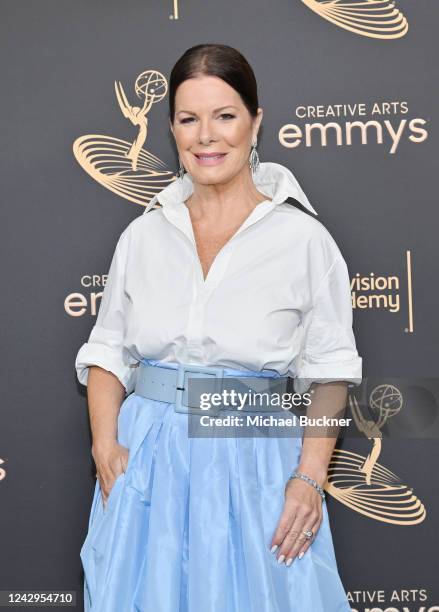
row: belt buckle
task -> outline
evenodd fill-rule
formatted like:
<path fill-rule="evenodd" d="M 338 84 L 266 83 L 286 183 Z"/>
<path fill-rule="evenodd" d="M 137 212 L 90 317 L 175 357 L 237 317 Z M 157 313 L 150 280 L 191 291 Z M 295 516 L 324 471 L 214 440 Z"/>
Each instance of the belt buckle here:
<path fill-rule="evenodd" d="M 205 413 L 213 416 L 212 409 L 206 410 L 186 405 L 183 401 L 183 394 L 186 389 L 185 384 L 186 384 L 185 377 L 188 372 L 196 373 L 204 375 L 205 374 L 220 379 L 224 376 L 224 367 L 208 366 L 198 366 L 195 364 L 179 364 L 178 366 L 176 390 L 175 401 L 175 411 L 180 413 L 199 414 Z M 220 392 L 222 388 L 222 383 L 218 382 L 215 387 L 215 392 Z M 215 414 L 217 414 L 220 408 L 216 406 L 216 410 Z"/>

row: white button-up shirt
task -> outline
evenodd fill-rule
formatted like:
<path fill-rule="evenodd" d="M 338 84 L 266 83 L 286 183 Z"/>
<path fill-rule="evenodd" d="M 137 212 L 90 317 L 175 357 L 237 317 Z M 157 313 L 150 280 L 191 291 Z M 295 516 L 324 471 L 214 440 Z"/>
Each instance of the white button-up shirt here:
<path fill-rule="evenodd" d="M 193 183 L 189 174 L 171 183 L 151 200 L 142 214 L 131 222 L 121 234 L 114 253 L 95 324 L 86 343 L 80 347 L 75 364 L 79 382 L 87 386 L 88 366 L 97 365 L 115 374 L 129 394 L 134 390 L 138 362 L 143 358 L 252 370 L 269 369 L 294 378 L 295 392 L 304 393 L 313 381 L 322 382 L 341 380 L 361 384 L 362 360 L 357 351 L 352 326 L 352 305 L 348 269 L 336 243 L 326 228 L 315 218 L 285 201 L 290 195 L 312 212 L 317 214 L 290 170 L 278 163 L 262 162 L 253 179 L 258 190 L 270 198 L 258 204 L 216 256 L 204 281 L 188 208 L 184 202 L 193 191 Z"/>

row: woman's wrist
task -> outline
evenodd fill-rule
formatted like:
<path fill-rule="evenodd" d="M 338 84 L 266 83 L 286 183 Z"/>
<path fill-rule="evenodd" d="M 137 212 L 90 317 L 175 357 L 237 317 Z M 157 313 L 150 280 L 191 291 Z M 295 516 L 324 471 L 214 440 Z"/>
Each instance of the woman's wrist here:
<path fill-rule="evenodd" d="M 322 488 L 326 482 L 327 478 L 327 469 L 323 466 L 314 465 L 310 464 L 300 464 L 297 469 L 297 471 L 306 475 L 317 482 Z"/>
<path fill-rule="evenodd" d="M 322 486 L 314 479 L 303 473 L 304 472 L 294 471 L 289 478 L 288 482 L 293 480 L 297 478 L 304 481 L 315 489 L 321 497 L 324 502 L 325 498 L 325 492 Z"/>
<path fill-rule="evenodd" d="M 92 454 L 93 456 L 105 453 L 113 447 L 117 443 L 117 439 L 114 437 L 107 437 L 105 438 L 100 438 L 93 441 L 92 448 Z"/>

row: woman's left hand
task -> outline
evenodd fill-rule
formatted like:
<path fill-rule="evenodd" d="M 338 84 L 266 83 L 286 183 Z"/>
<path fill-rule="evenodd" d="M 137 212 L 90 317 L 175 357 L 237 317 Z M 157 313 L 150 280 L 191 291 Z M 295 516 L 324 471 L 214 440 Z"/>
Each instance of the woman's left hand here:
<path fill-rule="evenodd" d="M 287 481 L 285 489 L 285 499 L 284 508 L 279 520 L 274 536 L 271 543 L 271 548 L 276 545 L 277 557 L 279 563 L 285 562 L 289 567 L 299 552 L 300 559 L 314 540 L 323 519 L 322 498 L 315 488 L 301 479 L 295 478 Z M 307 539 L 303 532 L 311 529 L 314 535 L 311 539 Z"/>

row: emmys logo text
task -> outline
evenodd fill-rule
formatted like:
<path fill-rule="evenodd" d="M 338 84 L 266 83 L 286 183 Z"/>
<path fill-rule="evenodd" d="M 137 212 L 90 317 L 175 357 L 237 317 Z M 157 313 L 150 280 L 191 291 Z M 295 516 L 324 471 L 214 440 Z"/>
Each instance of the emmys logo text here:
<path fill-rule="evenodd" d="M 361 589 L 351 590 L 346 593 L 351 606 L 351 612 L 438 612 L 439 608 L 437 605 L 425 605 L 426 600 L 431 602 L 434 596 L 425 588 L 413 587 L 411 584 L 406 587 L 401 587 L 393 589 Z"/>
<path fill-rule="evenodd" d="M 67 314 L 73 317 L 79 317 L 88 314 L 96 316 L 98 311 L 103 292 L 108 276 L 108 274 L 98 275 L 97 274 L 89 275 L 86 274 L 81 277 L 81 285 L 86 289 L 87 293 L 79 292 L 72 292 L 67 295 L 64 301 L 64 309 Z"/>
<path fill-rule="evenodd" d="M 407 101 L 394 101 L 390 102 L 356 103 L 345 103 L 325 105 L 300 105 L 294 109 L 295 123 L 287 123 L 281 126 L 278 135 L 280 144 L 287 148 L 296 148 L 302 145 L 309 147 L 332 147 L 361 146 L 376 144 L 385 146 L 389 154 L 395 154 L 402 142 L 407 141 L 414 144 L 424 143 L 428 136 L 428 131 L 423 127 L 428 123 L 425 118 L 409 116 L 409 107 Z"/>

